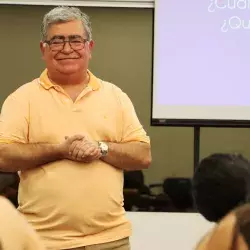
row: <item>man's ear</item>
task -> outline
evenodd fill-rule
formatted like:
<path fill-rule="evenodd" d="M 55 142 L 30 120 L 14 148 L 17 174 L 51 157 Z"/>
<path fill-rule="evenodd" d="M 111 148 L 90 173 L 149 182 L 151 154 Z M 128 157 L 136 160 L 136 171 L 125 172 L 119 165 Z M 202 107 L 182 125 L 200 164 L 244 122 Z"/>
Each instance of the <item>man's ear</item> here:
<path fill-rule="evenodd" d="M 92 39 L 89 43 L 89 47 L 91 51 L 93 49 L 95 44 L 93 40 Z"/>
<path fill-rule="evenodd" d="M 95 44 L 93 40 L 92 40 L 88 42 L 88 47 L 90 55 L 90 59 L 92 56 L 92 51 L 94 47 Z"/>
<path fill-rule="evenodd" d="M 44 58 L 45 51 L 47 44 L 41 41 L 40 42 L 40 50 L 42 54 L 42 58 Z"/>

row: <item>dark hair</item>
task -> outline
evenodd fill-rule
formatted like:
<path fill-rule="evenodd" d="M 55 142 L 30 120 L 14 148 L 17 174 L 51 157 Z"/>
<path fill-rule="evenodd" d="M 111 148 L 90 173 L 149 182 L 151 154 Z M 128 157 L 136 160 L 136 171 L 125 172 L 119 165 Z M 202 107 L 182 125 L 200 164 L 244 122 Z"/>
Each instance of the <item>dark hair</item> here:
<path fill-rule="evenodd" d="M 229 154 L 220 154 L 213 154 L 203 159 L 195 171 L 192 183 L 192 192 L 196 208 L 207 220 L 216 222 L 226 215 L 228 212 L 249 200 L 250 168 L 250 164 L 248 160 L 241 155 Z"/>

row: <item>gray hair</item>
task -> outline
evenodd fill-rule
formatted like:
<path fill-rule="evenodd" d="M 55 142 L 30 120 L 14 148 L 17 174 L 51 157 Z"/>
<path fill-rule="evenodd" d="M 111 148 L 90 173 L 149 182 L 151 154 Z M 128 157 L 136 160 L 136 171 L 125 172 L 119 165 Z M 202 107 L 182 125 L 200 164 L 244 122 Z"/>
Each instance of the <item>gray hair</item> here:
<path fill-rule="evenodd" d="M 63 6 L 59 6 L 46 13 L 43 19 L 41 30 L 41 36 L 43 41 L 47 40 L 47 35 L 49 27 L 54 24 L 66 22 L 74 20 L 80 20 L 82 23 L 89 41 L 92 40 L 92 32 L 90 20 L 88 15 L 82 12 L 79 8 L 73 7 Z"/>

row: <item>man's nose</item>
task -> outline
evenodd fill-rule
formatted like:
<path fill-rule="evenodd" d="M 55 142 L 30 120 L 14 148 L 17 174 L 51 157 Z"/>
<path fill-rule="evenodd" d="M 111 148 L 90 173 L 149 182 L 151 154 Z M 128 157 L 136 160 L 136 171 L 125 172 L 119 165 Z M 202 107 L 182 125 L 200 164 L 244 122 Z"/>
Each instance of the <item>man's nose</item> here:
<path fill-rule="evenodd" d="M 72 48 L 69 41 L 65 41 L 64 46 L 62 51 L 65 53 L 71 53 L 73 49 Z"/>

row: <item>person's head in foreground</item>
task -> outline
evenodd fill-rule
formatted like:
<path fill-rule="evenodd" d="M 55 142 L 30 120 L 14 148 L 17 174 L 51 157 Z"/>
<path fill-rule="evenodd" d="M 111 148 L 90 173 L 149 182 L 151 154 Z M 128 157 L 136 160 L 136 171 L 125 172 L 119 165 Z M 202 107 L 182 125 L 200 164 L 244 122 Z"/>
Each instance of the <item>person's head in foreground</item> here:
<path fill-rule="evenodd" d="M 24 218 L 6 198 L 0 196 L 0 250 L 46 250 L 42 243 L 39 237 L 35 231 L 27 222 Z"/>
<path fill-rule="evenodd" d="M 200 213 L 209 221 L 216 222 L 222 218 L 230 211 L 240 205 L 245 203 L 248 199 L 249 194 L 250 174 L 250 164 L 247 159 L 240 155 L 228 154 L 212 154 L 201 161 L 195 172 L 193 179 L 192 190 L 195 204 L 198 211 Z"/>
<path fill-rule="evenodd" d="M 91 58 L 91 52 L 94 45 L 92 38 L 91 23 L 90 25 L 89 17 L 78 9 L 79 8 L 62 6 L 63 7 L 57 7 L 53 9 L 44 16 L 41 29 L 41 38 L 40 47 L 44 61 L 48 70 L 48 73 L 52 80 L 62 82 L 66 77 L 66 79 L 70 76 L 80 80 L 84 78 L 88 67 L 89 61 Z"/>
<path fill-rule="evenodd" d="M 220 221 L 220 223 L 210 232 L 201 240 L 196 249 L 197 250 L 250 250 L 250 204 L 246 204 L 237 208 Z"/>

